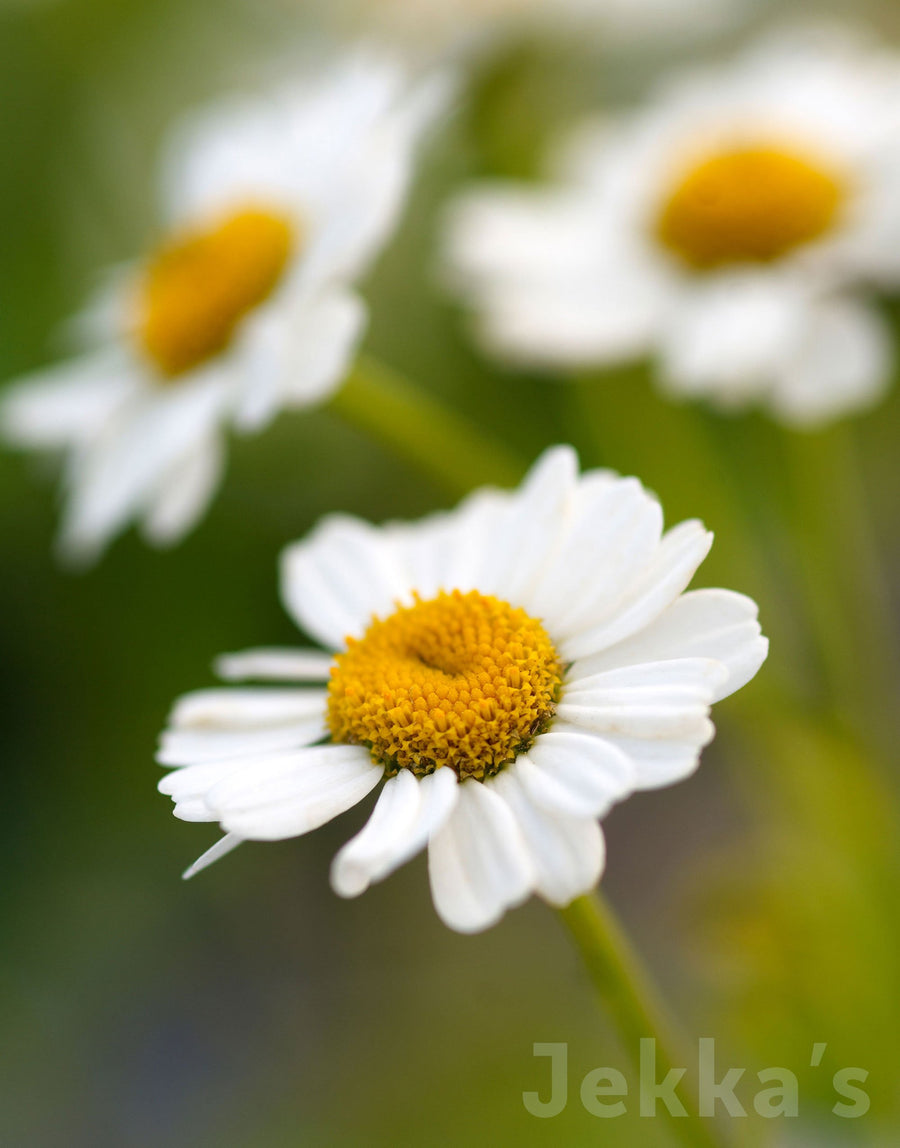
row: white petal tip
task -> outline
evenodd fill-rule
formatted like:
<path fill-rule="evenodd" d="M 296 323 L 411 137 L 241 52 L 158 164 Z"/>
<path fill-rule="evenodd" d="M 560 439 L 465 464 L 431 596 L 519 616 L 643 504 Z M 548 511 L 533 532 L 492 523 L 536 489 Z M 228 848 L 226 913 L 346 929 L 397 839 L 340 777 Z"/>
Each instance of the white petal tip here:
<path fill-rule="evenodd" d="M 242 838 L 235 834 L 229 833 L 224 836 L 202 855 L 182 873 L 182 880 L 189 880 L 214 862 L 233 850 L 242 843 Z"/>

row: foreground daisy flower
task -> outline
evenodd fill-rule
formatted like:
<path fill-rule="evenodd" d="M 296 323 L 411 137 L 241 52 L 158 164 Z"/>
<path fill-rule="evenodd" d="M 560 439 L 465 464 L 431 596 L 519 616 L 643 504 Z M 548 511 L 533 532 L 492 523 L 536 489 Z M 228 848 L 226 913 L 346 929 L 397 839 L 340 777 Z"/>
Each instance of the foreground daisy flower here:
<path fill-rule="evenodd" d="M 188 871 L 188 876 L 245 839 L 273 840 L 307 833 L 383 787 L 368 824 L 335 858 L 331 881 L 339 895 L 356 896 L 427 846 L 432 897 L 441 919 L 460 932 L 485 929 L 532 892 L 563 906 L 596 884 L 604 867 L 604 843 L 597 819 L 634 790 L 663 786 L 689 776 L 713 733 L 708 707 L 752 678 L 767 654 L 751 599 L 723 590 L 684 591 L 711 545 L 711 536 L 694 520 L 662 533 L 662 509 L 637 481 L 597 470 L 580 476 L 574 451 L 558 447 L 541 458 L 517 492 L 478 491 L 452 512 L 378 529 L 350 517 L 331 517 L 282 556 L 282 596 L 295 621 L 333 653 L 261 650 L 222 658 L 222 677 L 280 681 L 279 688 L 213 689 L 187 695 L 176 704 L 158 758 L 175 769 L 159 785 L 183 820 L 219 822 L 228 834 Z M 283 682 L 328 683 L 299 688 Z"/>
<path fill-rule="evenodd" d="M 571 368 L 605 365 L 655 352 L 663 384 L 674 394 L 710 397 L 729 407 L 760 400 L 788 423 L 810 425 L 871 404 L 884 392 L 892 354 L 885 326 L 861 289 L 900 284 L 900 59 L 833 33 L 767 40 L 726 69 L 689 75 L 662 91 L 653 105 L 617 123 L 579 133 L 569 147 L 560 186 L 548 191 L 519 187 L 496 187 L 465 196 L 451 214 L 446 254 L 453 279 L 478 315 L 478 330 L 487 348 L 516 362 Z"/>
<path fill-rule="evenodd" d="M 163 170 L 163 237 L 154 253 L 114 277 L 80 322 L 87 346 L 84 356 L 22 381 L 6 395 L 0 411 L 4 436 L 18 445 L 66 452 L 63 550 L 78 559 L 92 559 L 128 521 L 138 519 L 152 543 L 171 543 L 183 535 L 205 510 L 222 474 L 224 428 L 260 429 L 283 407 L 303 407 L 323 401 L 340 383 L 362 333 L 366 309 L 351 288 L 394 226 L 410 177 L 414 144 L 441 102 L 442 82 L 411 84 L 399 70 L 383 60 L 354 55 L 315 80 L 273 92 L 268 99 L 229 102 L 185 123 L 171 140 Z"/>

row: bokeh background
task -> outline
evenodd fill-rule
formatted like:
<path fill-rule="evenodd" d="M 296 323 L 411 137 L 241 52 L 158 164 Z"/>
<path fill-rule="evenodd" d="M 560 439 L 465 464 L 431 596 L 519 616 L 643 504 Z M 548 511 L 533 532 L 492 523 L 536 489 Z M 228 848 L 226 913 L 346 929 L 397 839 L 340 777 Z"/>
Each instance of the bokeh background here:
<path fill-rule="evenodd" d="M 592 1067 L 628 1064 L 554 915 L 534 901 L 474 939 L 449 933 L 432 912 L 421 858 L 352 903 L 329 892 L 328 862 L 367 814 L 359 809 L 306 839 L 244 848 L 188 884 L 178 874 L 217 834 L 175 821 L 155 788 L 154 742 L 175 695 L 212 682 L 210 661 L 218 651 L 297 641 L 276 597 L 276 554 L 327 511 L 341 509 L 373 518 L 414 516 L 450 502 L 449 494 L 328 410 L 282 416 L 267 435 L 235 442 L 226 483 L 209 516 L 177 551 L 156 553 L 129 534 L 87 575 L 62 572 L 50 557 L 55 515 L 51 466 L 0 453 L 0 758 L 3 770 L 0 901 L 0 1143 L 15 1148 L 286 1148 L 304 1145 L 668 1145 L 662 1120 L 597 1121 L 578 1102 L 579 1080 Z M 575 441 L 585 461 L 639 474 L 661 497 L 670 522 L 699 514 L 719 535 L 698 582 L 728 585 L 757 597 L 773 654 L 756 684 L 717 709 L 719 736 L 694 779 L 669 791 L 636 796 L 608 817 L 609 866 L 604 885 L 691 1037 L 715 1035 L 722 1067 L 790 1067 L 801 1079 L 799 1121 L 747 1121 L 750 1144 L 898 1144 L 900 957 L 895 679 L 900 522 L 900 387 L 875 414 L 817 436 L 792 436 L 754 415 L 735 420 L 661 403 L 642 368 L 562 387 L 488 366 L 467 343 L 459 315 L 435 287 L 434 245 L 441 203 L 473 174 L 536 174 L 543 147 L 577 111 L 635 98 L 665 60 L 720 48 L 657 39 L 648 50 L 520 39 L 483 54 L 470 89 L 428 150 L 403 227 L 365 288 L 373 310 L 367 348 L 503 438 L 528 459 L 552 441 Z M 323 35 L 323 12 L 284 0 L 0 0 L 0 381 L 57 357 L 53 334 L 103 269 L 154 241 L 154 161 L 164 129 L 186 107 L 292 66 Z M 547 1088 L 546 1062 L 533 1059 L 533 1042 L 569 1042 L 570 1105 L 557 1119 L 539 1122 L 524 1110 L 522 1091 Z M 832 1072 L 848 1065 L 868 1068 L 872 1113 L 857 1122 L 833 1118 Z M 808 637 L 811 612 L 839 639 L 872 630 L 873 666 L 852 640 L 831 663 Z M 866 13 L 900 43 L 898 9 L 886 0 Z M 856 460 L 857 502 L 835 474 L 834 458 Z M 816 1042 L 828 1043 L 822 1068 L 809 1067 Z"/>

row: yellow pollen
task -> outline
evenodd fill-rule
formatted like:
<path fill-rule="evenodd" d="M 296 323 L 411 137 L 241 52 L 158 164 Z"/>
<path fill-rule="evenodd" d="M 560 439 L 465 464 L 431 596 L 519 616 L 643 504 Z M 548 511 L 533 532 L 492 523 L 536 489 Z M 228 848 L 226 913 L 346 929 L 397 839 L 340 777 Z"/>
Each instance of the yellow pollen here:
<path fill-rule="evenodd" d="M 282 215 L 248 206 L 224 218 L 208 229 L 186 233 L 167 244 L 151 259 L 142 285 L 138 331 L 139 345 L 163 375 L 172 379 L 208 360 L 227 347 L 242 319 L 272 293 L 282 276 L 297 238 L 293 225 Z"/>
<path fill-rule="evenodd" d="M 771 262 L 827 233 L 834 226 L 847 195 L 841 176 L 805 158 L 774 147 L 750 146 L 724 150 L 703 160 L 679 181 L 667 200 L 656 222 L 657 239 L 695 270 L 710 270 L 733 264 Z"/>
<path fill-rule="evenodd" d="M 404 767 L 421 776 L 446 765 L 463 778 L 492 776 L 526 750 L 551 719 L 562 681 L 563 666 L 541 623 L 499 599 L 476 592 L 441 592 L 434 598 L 398 608 L 389 618 L 373 621 L 361 640 L 348 639 L 348 649 L 337 657 L 329 687 L 328 720 L 334 741 L 368 746 L 373 759 L 391 774 Z"/>

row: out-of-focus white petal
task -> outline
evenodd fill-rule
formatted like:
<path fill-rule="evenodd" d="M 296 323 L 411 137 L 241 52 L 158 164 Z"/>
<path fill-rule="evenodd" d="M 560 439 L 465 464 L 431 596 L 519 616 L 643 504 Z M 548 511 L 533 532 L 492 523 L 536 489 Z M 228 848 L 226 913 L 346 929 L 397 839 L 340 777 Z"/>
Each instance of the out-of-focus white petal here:
<path fill-rule="evenodd" d="M 220 437 L 214 434 L 204 441 L 197 443 L 193 451 L 169 471 L 162 481 L 144 517 L 144 534 L 151 543 L 160 546 L 172 545 L 181 539 L 205 512 L 220 482 L 224 468 L 224 449 Z"/>
<path fill-rule="evenodd" d="M 302 408 L 323 402 L 338 389 L 348 371 L 366 323 L 366 310 L 361 300 L 350 292 L 335 288 L 316 298 L 300 292 L 273 306 L 263 309 L 247 323 L 248 331 L 242 339 L 243 374 L 234 417 L 240 430 L 255 431 L 264 426 L 283 407 Z"/>
<path fill-rule="evenodd" d="M 186 384 L 146 394 L 129 410 L 127 420 L 107 430 L 101 439 L 91 442 L 70 472 L 67 510 L 61 541 L 63 551 L 75 560 L 90 560 L 133 515 L 148 506 L 172 469 L 195 450 L 203 450 L 215 430 L 228 399 L 227 383 L 216 368 Z"/>
<path fill-rule="evenodd" d="M 25 447 L 55 449 L 86 442 L 101 434 L 110 421 L 118 416 L 123 407 L 140 393 L 140 383 L 132 364 L 117 348 L 107 349 L 28 375 L 3 391 L 0 400 L 0 432 L 10 443 Z"/>
<path fill-rule="evenodd" d="M 662 382 L 672 393 L 691 396 L 710 395 L 720 404 L 735 407 L 769 391 L 803 328 L 808 306 L 807 294 L 795 280 L 770 270 L 716 275 L 706 285 L 695 285 L 681 307 L 674 309 L 661 346 Z"/>
<path fill-rule="evenodd" d="M 810 312 L 808 324 L 794 351 L 783 366 L 770 393 L 770 405 L 782 420 L 800 428 L 814 428 L 842 414 L 866 409 L 874 405 L 884 394 L 890 382 L 894 354 L 891 336 L 884 322 L 872 307 L 852 298 L 836 298 L 820 303 Z"/>

